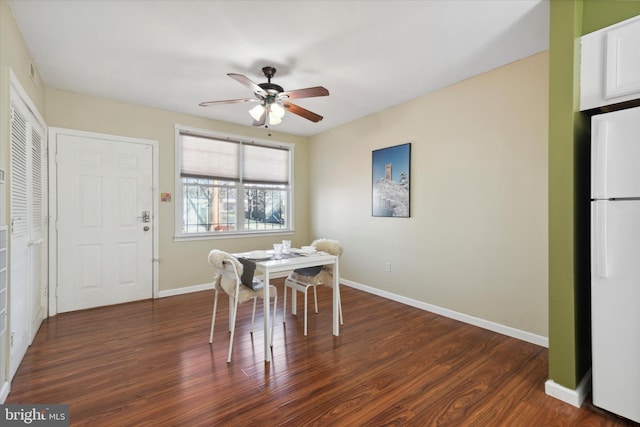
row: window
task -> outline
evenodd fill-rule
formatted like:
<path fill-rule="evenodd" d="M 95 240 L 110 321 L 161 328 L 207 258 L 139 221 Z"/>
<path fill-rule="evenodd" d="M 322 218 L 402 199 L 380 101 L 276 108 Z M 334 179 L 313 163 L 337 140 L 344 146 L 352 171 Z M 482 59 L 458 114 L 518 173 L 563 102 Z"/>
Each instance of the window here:
<path fill-rule="evenodd" d="M 209 135 L 205 132 L 176 127 L 176 165 L 177 171 L 176 196 L 176 237 L 183 237 L 248 233 L 265 233 L 291 230 L 291 194 L 292 146 L 283 144 L 274 145 L 271 141 L 259 142 L 217 135 Z"/>

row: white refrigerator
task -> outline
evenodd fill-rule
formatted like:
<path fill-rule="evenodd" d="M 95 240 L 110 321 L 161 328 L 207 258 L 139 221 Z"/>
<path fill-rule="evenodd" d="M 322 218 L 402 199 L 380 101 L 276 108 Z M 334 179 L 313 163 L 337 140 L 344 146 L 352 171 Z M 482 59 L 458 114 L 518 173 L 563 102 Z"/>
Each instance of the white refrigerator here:
<path fill-rule="evenodd" d="M 591 292 L 592 314 L 592 395 L 594 405 L 640 423 L 640 107 L 592 116 L 591 175 Z"/>

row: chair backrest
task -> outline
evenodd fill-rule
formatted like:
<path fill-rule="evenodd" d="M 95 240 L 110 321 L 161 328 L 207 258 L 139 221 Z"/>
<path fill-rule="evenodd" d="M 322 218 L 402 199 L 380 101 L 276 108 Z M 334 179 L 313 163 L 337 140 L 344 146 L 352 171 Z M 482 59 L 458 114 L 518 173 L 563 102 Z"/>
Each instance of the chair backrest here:
<path fill-rule="evenodd" d="M 236 258 L 226 252 L 218 250 L 212 250 L 209 254 L 208 260 L 211 265 L 216 268 L 216 275 L 214 281 L 214 285 L 232 297 L 237 298 L 239 290 L 239 286 L 241 281 L 241 277 L 243 266 Z"/>
<path fill-rule="evenodd" d="M 235 298 L 239 297 L 238 296 L 241 281 L 240 280 L 240 276 L 233 262 L 229 260 L 223 260 L 223 268 L 217 268 L 217 272 L 220 277 L 220 287 L 229 295 Z"/>
<path fill-rule="evenodd" d="M 341 256 L 343 252 L 343 246 L 339 241 L 331 239 L 317 239 L 312 242 L 311 246 L 314 246 L 319 251 L 325 252 L 337 256 Z"/>
<path fill-rule="evenodd" d="M 343 251 L 343 247 L 341 243 L 337 240 L 331 239 L 317 239 L 312 242 L 311 246 L 314 246 L 319 251 L 325 252 L 338 257 L 342 255 Z M 332 275 L 333 273 L 333 265 L 323 265 L 322 270 Z"/>
<path fill-rule="evenodd" d="M 218 290 L 222 290 L 231 297 L 235 298 L 238 303 L 242 303 L 256 297 L 261 297 L 263 294 L 262 286 L 252 288 L 242 284 L 243 265 L 236 257 L 223 251 L 217 250 L 212 250 L 209 255 L 209 263 L 216 268 L 216 274 L 214 280 L 214 285 Z M 270 295 L 275 296 L 275 292 Z"/>

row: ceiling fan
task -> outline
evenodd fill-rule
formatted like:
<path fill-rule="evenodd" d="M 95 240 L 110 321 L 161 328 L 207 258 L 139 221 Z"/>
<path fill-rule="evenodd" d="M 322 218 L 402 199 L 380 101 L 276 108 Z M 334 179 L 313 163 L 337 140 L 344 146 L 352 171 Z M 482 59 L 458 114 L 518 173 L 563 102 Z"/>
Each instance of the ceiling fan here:
<path fill-rule="evenodd" d="M 287 101 L 293 99 L 297 99 L 324 96 L 328 96 L 329 92 L 326 88 L 319 86 L 296 90 L 286 91 L 280 86 L 271 82 L 271 78 L 275 75 L 276 69 L 270 66 L 262 67 L 262 71 L 267 79 L 267 83 L 256 84 L 248 78 L 241 74 L 232 73 L 226 74 L 230 77 L 252 90 L 255 96 L 254 98 L 247 98 L 217 101 L 201 102 L 199 106 L 208 106 L 222 104 L 258 102 L 259 104 L 252 108 L 249 112 L 254 119 L 253 126 L 274 125 L 279 124 L 286 110 L 292 113 L 314 122 L 320 122 L 324 117 Z"/>

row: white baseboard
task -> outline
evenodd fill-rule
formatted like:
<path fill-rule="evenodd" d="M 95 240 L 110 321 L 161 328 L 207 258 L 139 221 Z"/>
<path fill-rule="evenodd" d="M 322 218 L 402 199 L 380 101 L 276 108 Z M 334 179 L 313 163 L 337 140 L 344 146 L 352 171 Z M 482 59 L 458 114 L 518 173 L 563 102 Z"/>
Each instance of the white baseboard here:
<path fill-rule="evenodd" d="M 0 404 L 4 404 L 7 398 L 10 391 L 10 383 L 5 381 L 0 389 Z"/>
<path fill-rule="evenodd" d="M 591 369 L 588 371 L 578 385 L 577 389 L 574 390 L 564 387 L 550 379 L 545 382 L 545 393 L 548 395 L 579 408 L 581 406 L 591 389 Z"/>
<path fill-rule="evenodd" d="M 208 290 L 213 290 L 213 283 L 209 283 L 207 284 L 196 285 L 177 288 L 163 291 L 160 291 L 158 297 L 161 298 L 179 295 Z"/>
<path fill-rule="evenodd" d="M 339 283 L 376 295 L 398 302 L 427 311 L 489 330 L 524 341 L 548 348 L 548 338 L 479 318 L 416 300 L 384 291 L 341 278 Z"/>

